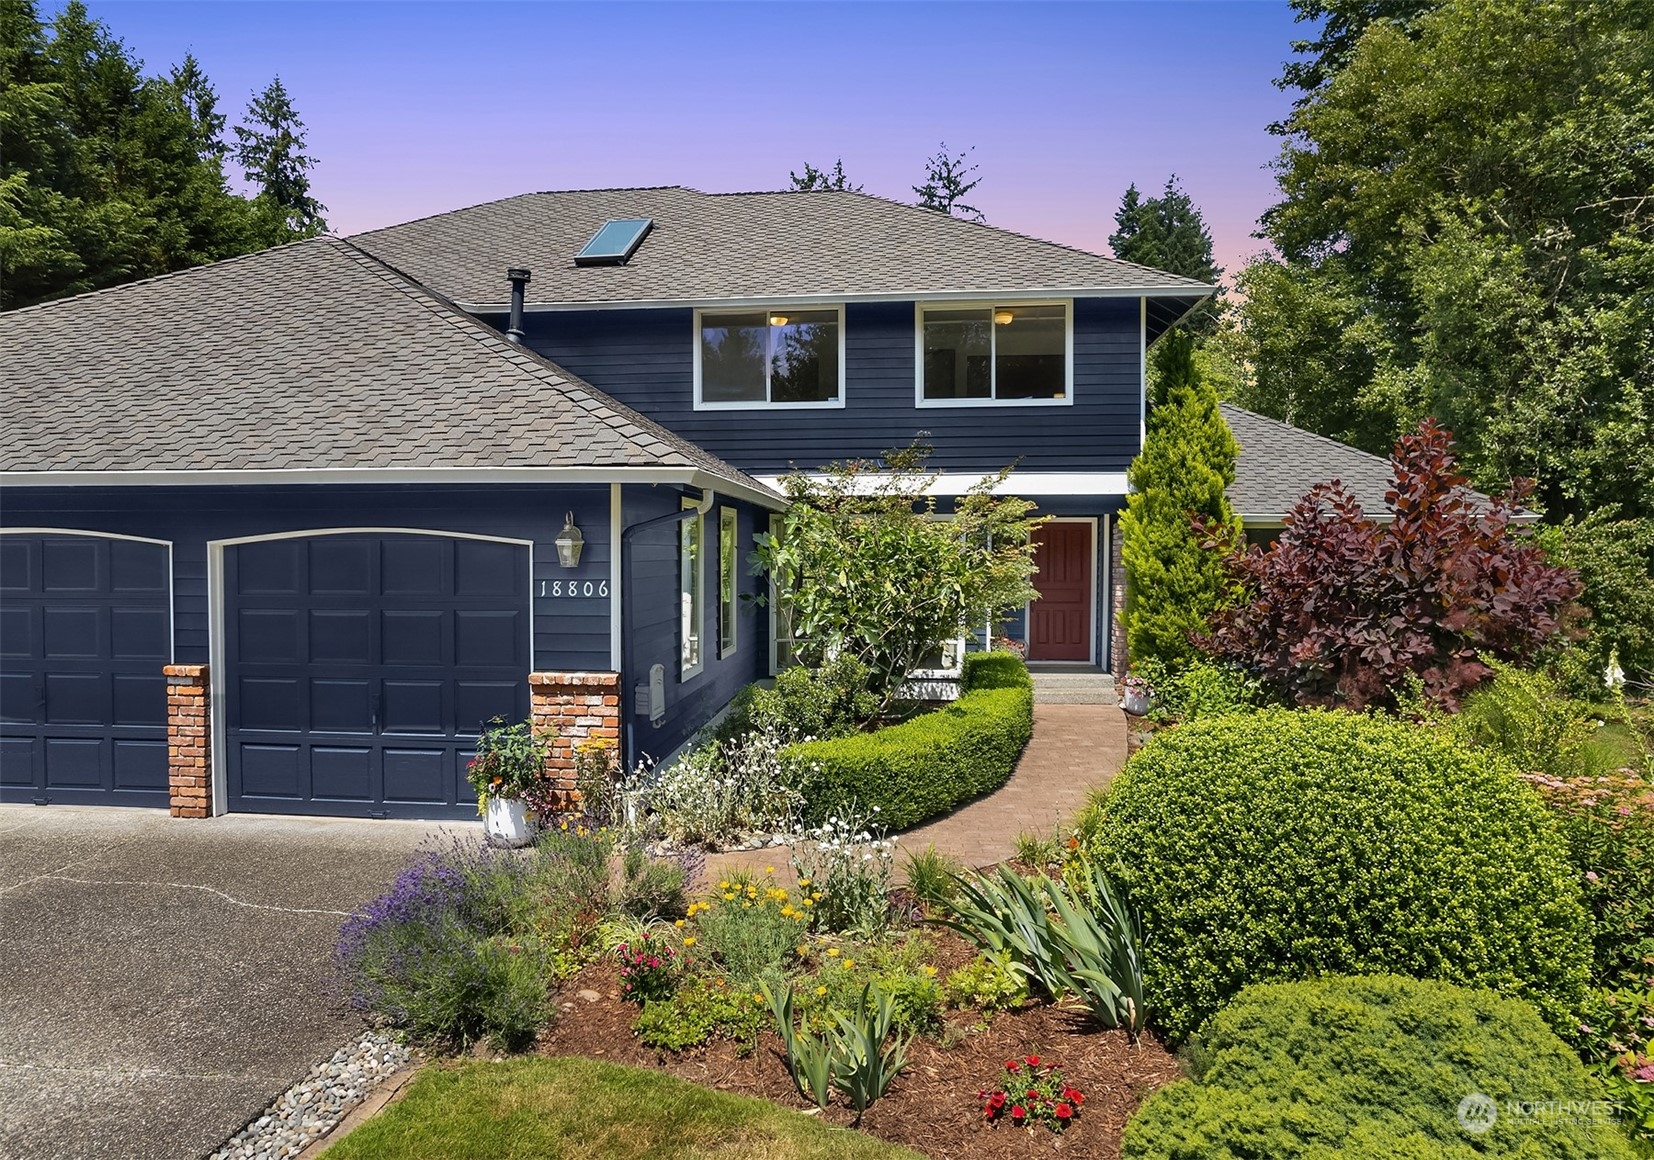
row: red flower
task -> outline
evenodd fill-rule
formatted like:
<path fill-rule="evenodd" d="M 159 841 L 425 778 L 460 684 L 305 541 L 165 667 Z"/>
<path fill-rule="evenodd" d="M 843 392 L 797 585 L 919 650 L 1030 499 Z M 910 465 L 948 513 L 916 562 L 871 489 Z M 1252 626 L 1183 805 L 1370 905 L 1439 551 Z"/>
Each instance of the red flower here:
<path fill-rule="evenodd" d="M 1025 1061 L 1030 1068 L 1037 1068 L 1040 1063 L 1040 1057 L 1036 1055 L 1029 1055 L 1025 1057 Z"/>
<path fill-rule="evenodd" d="M 1069 1104 L 1065 1102 L 1059 1102 L 1055 1108 L 1054 1113 L 1059 1121 L 1066 1122 L 1073 1116 L 1073 1110 Z"/>
<path fill-rule="evenodd" d="M 1015 1060 L 1007 1060 L 1004 1065 L 1006 1070 L 1011 1073 L 1016 1073 L 1019 1069 L 1019 1063 Z"/>
<path fill-rule="evenodd" d="M 1083 1103 L 1084 1097 L 1082 1093 L 1077 1089 L 1065 1085 L 1062 1092 L 1062 1099 L 1077 1106 Z"/>
<path fill-rule="evenodd" d="M 1037 1104 L 1040 1100 L 1040 1095 L 1038 1091 L 1030 1088 L 1025 1094 L 1028 1101 Z"/>
<path fill-rule="evenodd" d="M 1002 1109 L 1007 1100 L 1006 1092 L 1001 1091 L 995 1091 L 989 1098 L 989 1103 L 995 1111 Z"/>
<path fill-rule="evenodd" d="M 1011 1113 L 1013 1121 L 1019 1123 L 1025 1119 L 1027 1115 L 1026 1109 L 1019 1104 L 1012 1107 Z"/>

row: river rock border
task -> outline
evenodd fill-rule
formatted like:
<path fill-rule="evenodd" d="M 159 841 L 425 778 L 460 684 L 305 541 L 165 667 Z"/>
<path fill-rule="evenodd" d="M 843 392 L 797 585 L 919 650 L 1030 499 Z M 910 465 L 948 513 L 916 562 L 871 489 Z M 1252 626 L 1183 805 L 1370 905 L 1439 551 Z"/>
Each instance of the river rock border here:
<path fill-rule="evenodd" d="M 279 1097 L 266 1112 L 210 1155 L 210 1160 L 272 1160 L 295 1157 L 338 1125 L 341 1120 L 379 1085 L 414 1061 L 414 1051 L 383 1034 L 365 1034 L 357 1043 L 343 1047 L 327 1061 L 321 1063 Z"/>

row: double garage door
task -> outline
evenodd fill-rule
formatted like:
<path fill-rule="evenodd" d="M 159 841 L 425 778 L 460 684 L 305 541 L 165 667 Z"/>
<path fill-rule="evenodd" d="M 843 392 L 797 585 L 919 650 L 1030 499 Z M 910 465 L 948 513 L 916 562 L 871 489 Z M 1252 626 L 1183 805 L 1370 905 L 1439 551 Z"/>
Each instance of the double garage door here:
<path fill-rule="evenodd" d="M 220 709 L 222 775 L 229 810 L 342 816 L 472 817 L 476 806 L 464 776 L 478 727 L 493 716 L 519 721 L 528 714 L 527 674 L 530 668 L 529 555 L 526 545 L 418 534 L 336 534 L 242 544 L 224 548 Z M 7 535 L 0 537 L 5 552 L 3 718 L 5 799 L 167 805 L 165 665 L 169 654 L 169 559 L 165 546 L 92 537 Z"/>

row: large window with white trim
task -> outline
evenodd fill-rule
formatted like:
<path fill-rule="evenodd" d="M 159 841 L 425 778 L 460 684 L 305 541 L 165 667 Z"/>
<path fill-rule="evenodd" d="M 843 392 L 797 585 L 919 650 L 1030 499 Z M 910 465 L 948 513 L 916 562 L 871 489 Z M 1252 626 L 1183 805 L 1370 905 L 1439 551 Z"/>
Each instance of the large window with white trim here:
<path fill-rule="evenodd" d="M 778 405 L 805 406 L 842 406 L 843 397 L 843 321 L 840 307 L 801 309 L 787 308 L 696 311 L 695 317 L 696 339 L 696 406 L 704 408 L 736 408 Z"/>
<path fill-rule="evenodd" d="M 919 400 L 922 405 L 992 404 L 997 402 L 1066 403 L 1071 399 L 1070 306 L 1066 303 L 1015 303 L 977 306 L 940 305 L 918 307 L 919 369 Z"/>
<path fill-rule="evenodd" d="M 686 679 L 700 672 L 704 664 L 702 646 L 704 611 L 703 593 L 704 579 L 703 555 L 704 517 L 698 513 L 683 520 L 679 525 L 680 614 L 681 678 Z M 686 498 L 682 504 L 687 510 L 698 506 L 696 501 Z"/>

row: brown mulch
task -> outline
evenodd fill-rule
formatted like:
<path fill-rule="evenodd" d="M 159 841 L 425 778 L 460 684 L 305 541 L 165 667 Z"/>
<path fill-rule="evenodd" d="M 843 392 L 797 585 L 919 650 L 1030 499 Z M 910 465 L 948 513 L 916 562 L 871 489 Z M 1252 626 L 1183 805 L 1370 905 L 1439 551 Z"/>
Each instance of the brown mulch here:
<path fill-rule="evenodd" d="M 939 1039 L 915 1038 L 908 1051 L 908 1065 L 884 1098 L 866 1111 L 860 1129 L 939 1160 L 967 1157 L 1003 1160 L 1051 1154 L 1106 1160 L 1118 1159 L 1122 1126 L 1147 1094 L 1179 1077 L 1176 1059 L 1149 1033 L 1133 1046 L 1124 1032 L 1094 1030 L 1079 1012 L 1032 1004 L 992 1016 L 985 1029 L 975 1030 L 976 1012 L 950 1012 L 947 1032 Z M 823 1114 L 795 1091 L 778 1036 L 766 1031 L 756 1049 L 743 1057 L 740 1045 L 722 1040 L 679 1054 L 644 1047 L 631 1032 L 639 1008 L 620 999 L 614 965 L 600 961 L 568 980 L 558 998 L 562 1016 L 541 1034 L 535 1049 L 546 1055 L 577 1055 L 660 1070 L 706 1087 L 763 1098 L 849 1126 L 854 1113 L 837 1102 Z M 1036 1053 L 1086 1095 L 1082 1115 L 1060 1136 L 1040 1125 L 1026 1130 L 983 1122 L 977 1091 L 1001 1086 L 1005 1060 Z M 939 937 L 935 962 L 945 971 L 971 958 L 963 940 Z"/>

